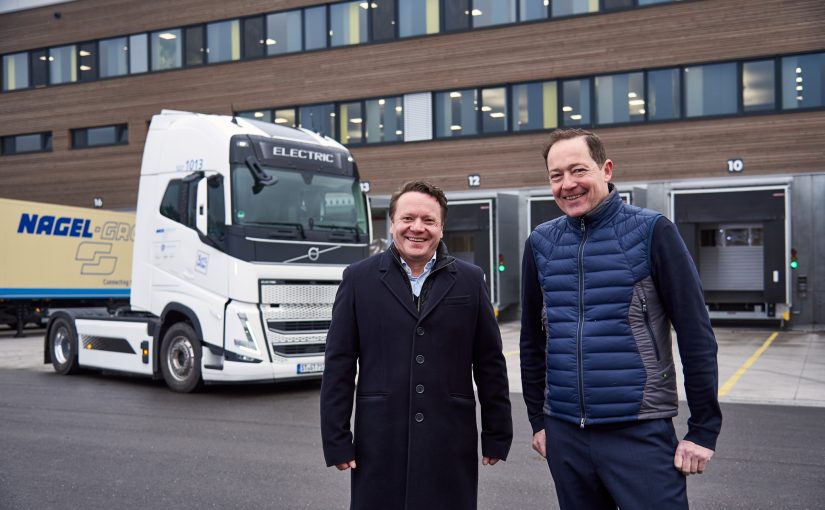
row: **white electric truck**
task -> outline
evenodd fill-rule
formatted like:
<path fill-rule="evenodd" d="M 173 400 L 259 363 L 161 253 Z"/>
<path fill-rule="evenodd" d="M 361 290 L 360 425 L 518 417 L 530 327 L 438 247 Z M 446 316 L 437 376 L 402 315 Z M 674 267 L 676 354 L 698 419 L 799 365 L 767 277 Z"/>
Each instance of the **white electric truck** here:
<path fill-rule="evenodd" d="M 45 339 L 44 358 L 58 372 L 66 375 L 87 367 L 163 378 L 172 391 L 190 392 L 203 383 L 254 382 L 319 377 L 324 367 L 324 349 L 332 305 L 345 266 L 368 255 L 370 223 L 367 200 L 360 186 L 357 167 L 347 148 L 328 138 L 305 130 L 240 118 L 164 110 L 152 119 L 144 149 L 137 202 L 131 284 L 130 307 L 115 314 L 92 313 L 82 310 L 62 310 L 51 315 Z"/>

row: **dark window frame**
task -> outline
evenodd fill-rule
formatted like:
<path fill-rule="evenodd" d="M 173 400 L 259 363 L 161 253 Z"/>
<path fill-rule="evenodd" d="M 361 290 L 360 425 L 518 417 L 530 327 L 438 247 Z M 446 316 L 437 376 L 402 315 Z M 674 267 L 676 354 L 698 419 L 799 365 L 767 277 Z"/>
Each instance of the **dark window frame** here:
<path fill-rule="evenodd" d="M 72 128 L 70 131 L 70 150 L 75 150 L 92 149 L 108 147 L 129 145 L 128 134 L 128 123 L 117 124 L 94 126 L 79 128 Z M 92 129 L 100 129 L 102 128 L 113 128 L 115 131 L 115 142 L 111 143 L 95 144 L 88 143 L 88 132 Z"/>

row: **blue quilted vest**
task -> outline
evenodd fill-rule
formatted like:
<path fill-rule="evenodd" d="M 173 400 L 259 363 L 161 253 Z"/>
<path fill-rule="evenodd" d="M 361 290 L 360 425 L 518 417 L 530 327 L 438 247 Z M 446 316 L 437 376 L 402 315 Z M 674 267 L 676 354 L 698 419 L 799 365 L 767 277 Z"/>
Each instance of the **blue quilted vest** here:
<path fill-rule="evenodd" d="M 638 420 L 647 378 L 645 367 L 631 329 L 629 312 L 636 285 L 651 274 L 650 245 L 655 222 L 661 214 L 624 204 L 614 188 L 602 203 L 585 216 L 578 218 L 564 216 L 540 225 L 532 232 L 530 239 L 546 309 L 547 345 L 547 368 L 545 414 L 582 425 Z"/>

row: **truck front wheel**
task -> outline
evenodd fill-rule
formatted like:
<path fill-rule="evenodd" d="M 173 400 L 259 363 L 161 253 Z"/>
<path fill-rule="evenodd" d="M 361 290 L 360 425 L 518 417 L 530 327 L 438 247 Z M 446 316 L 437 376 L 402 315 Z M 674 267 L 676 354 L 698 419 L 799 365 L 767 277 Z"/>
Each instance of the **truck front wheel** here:
<path fill-rule="evenodd" d="M 77 357 L 78 343 L 73 329 L 68 319 L 60 317 L 55 319 L 53 324 L 49 331 L 49 344 L 52 364 L 56 372 L 63 375 L 67 375 L 79 372 Z"/>
<path fill-rule="evenodd" d="M 200 343 L 192 327 L 185 323 L 178 323 L 171 326 L 164 335 L 162 342 L 160 364 L 162 375 L 168 387 L 175 392 L 189 393 L 196 389 L 200 383 L 201 377 L 201 358 L 202 352 Z"/>

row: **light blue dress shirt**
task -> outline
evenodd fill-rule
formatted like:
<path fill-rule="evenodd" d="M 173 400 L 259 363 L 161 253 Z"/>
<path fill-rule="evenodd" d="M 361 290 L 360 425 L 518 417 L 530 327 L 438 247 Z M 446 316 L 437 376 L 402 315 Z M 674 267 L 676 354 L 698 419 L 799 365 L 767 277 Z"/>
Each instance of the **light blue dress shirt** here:
<path fill-rule="evenodd" d="M 412 270 L 403 258 L 401 258 L 401 263 L 410 281 L 413 294 L 418 298 L 424 283 L 431 272 L 436 260 L 436 255 L 434 254 L 432 258 L 426 264 L 422 273 L 417 277 L 412 275 Z"/>

